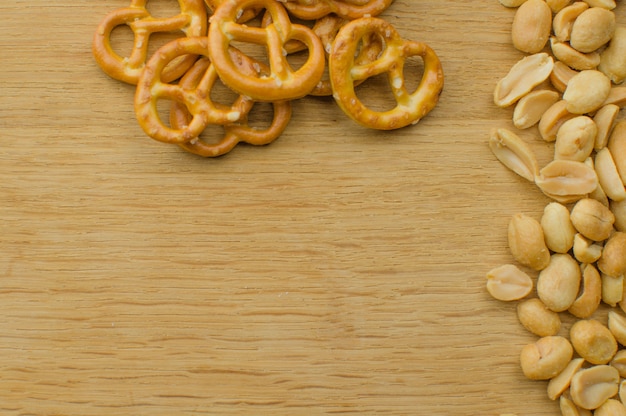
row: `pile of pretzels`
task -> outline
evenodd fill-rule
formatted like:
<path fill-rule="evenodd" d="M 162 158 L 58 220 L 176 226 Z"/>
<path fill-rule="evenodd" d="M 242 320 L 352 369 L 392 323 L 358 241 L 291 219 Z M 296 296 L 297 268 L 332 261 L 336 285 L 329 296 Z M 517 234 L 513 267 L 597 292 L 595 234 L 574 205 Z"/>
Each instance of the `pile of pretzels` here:
<path fill-rule="evenodd" d="M 225 155 L 241 142 L 257 145 L 269 144 L 281 135 L 291 118 L 291 101 L 308 96 L 332 96 L 338 105 L 350 118 L 366 127 L 382 130 L 398 129 L 418 122 L 436 106 L 444 83 L 442 66 L 435 52 L 425 43 L 403 39 L 391 24 L 377 16 L 391 5 L 391 0 L 179 0 L 180 14 L 168 17 L 154 17 L 146 7 L 147 0 L 131 0 L 130 6 L 114 10 L 100 22 L 93 39 L 93 56 L 102 70 L 113 78 L 136 86 L 134 105 L 137 121 L 148 136 L 158 141 L 175 144 L 192 153 L 206 157 Z M 388 111 L 373 111 L 356 96 L 355 87 L 367 79 L 385 73 L 397 105 Z M 125 58 L 112 49 L 111 35 L 116 27 L 129 26 L 134 35 L 133 51 Z M 272 103 L 273 119 L 267 129 L 249 126 L 248 116 L 256 102 Z M 407 59 L 417 57 L 424 62 L 418 87 L 413 91 L 407 91 L 403 70 Z M 152 56 L 148 56 L 149 37 L 156 32 L 178 33 L 182 35 L 160 47 Z M 211 92 L 219 80 L 238 97 L 229 105 L 213 102 Z M 266 63 L 256 59 L 235 44 L 261 45 L 266 52 Z M 218 140 L 205 140 L 200 136 L 208 126 L 221 126 L 224 132 Z M 162 99 L 171 102 L 168 122 L 162 120 L 156 103 Z M 304 51 L 303 63 L 294 69 L 287 57 Z"/>

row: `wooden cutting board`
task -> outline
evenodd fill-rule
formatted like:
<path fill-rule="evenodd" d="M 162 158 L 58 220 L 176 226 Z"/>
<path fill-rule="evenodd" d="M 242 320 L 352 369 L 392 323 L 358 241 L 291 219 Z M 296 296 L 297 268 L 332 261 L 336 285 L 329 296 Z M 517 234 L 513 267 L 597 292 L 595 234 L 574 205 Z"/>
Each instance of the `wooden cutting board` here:
<path fill-rule="evenodd" d="M 495 302 L 485 291 L 485 272 L 511 260 L 506 245 L 506 226 L 511 215 L 521 211 L 538 219 L 547 200 L 535 187 L 499 165 L 485 144 L 491 127 L 510 126 L 511 109 L 499 109 L 492 104 L 493 86 L 522 55 L 510 46 L 509 30 L 514 13 L 495 0 L 397 1 L 383 14 L 405 38 L 427 42 L 440 56 L 446 76 L 444 92 L 436 109 L 415 126 L 391 132 L 370 131 L 349 120 L 330 99 L 308 97 L 293 102 L 293 117 L 285 133 L 268 147 L 239 146 L 222 158 L 204 159 L 146 137 L 133 114 L 133 88 L 107 77 L 91 57 L 91 35 L 106 13 L 128 5 L 128 1 L 16 0 L 0 4 L 0 141 L 0 415 L 311 415 L 334 414 L 437 415 L 558 415 L 558 404 L 546 398 L 546 383 L 525 380 L 517 364 L 521 347 L 535 339 L 518 324 L 514 303 Z M 552 151 L 531 130 L 523 132 L 544 164 Z M 374 104 L 384 94 L 371 86 L 363 91 Z"/>

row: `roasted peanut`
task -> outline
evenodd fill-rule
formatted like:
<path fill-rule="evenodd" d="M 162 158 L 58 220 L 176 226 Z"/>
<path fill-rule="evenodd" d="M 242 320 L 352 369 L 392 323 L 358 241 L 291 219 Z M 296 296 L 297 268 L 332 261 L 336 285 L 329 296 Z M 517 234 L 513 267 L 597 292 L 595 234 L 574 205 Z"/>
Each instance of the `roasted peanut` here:
<path fill-rule="evenodd" d="M 615 218 L 614 227 L 619 231 L 626 232 L 626 200 L 622 201 L 610 201 L 610 208 Z"/>
<path fill-rule="evenodd" d="M 579 72 L 574 70 L 561 61 L 556 61 L 553 66 L 553 70 L 549 78 L 552 85 L 558 91 L 562 93 L 564 92 L 570 79 Z"/>
<path fill-rule="evenodd" d="M 533 126 L 539 122 L 543 114 L 555 103 L 560 100 L 560 95 L 555 91 L 544 89 L 539 89 L 530 92 L 519 100 L 515 107 L 513 115 L 513 124 L 519 129 L 525 129 Z"/>
<path fill-rule="evenodd" d="M 544 0 L 528 0 L 520 5 L 515 14 L 511 30 L 513 45 L 519 50 L 531 54 L 540 52 L 546 44 L 550 35 L 552 23 L 552 12 L 550 8 Z"/>
<path fill-rule="evenodd" d="M 583 53 L 570 46 L 569 43 L 560 41 L 554 36 L 550 38 L 550 44 L 553 55 L 558 60 L 563 62 L 573 69 L 581 71 L 586 70 L 596 69 L 600 62 L 600 54 L 596 51 L 588 53 Z"/>
<path fill-rule="evenodd" d="M 534 343 L 523 347 L 520 356 L 520 362 L 523 373 L 527 378 L 535 380 L 547 380 L 556 376 L 565 369 L 572 358 L 573 354 L 573 348 L 569 341 L 565 338 L 560 336 L 543 337 Z"/>
<path fill-rule="evenodd" d="M 600 62 L 597 69 L 605 73 L 615 84 L 621 84 L 626 78 L 626 27 L 622 26 L 617 26 L 608 47 L 603 50 L 600 54 Z"/>
<path fill-rule="evenodd" d="M 602 107 L 611 90 L 611 82 L 605 74 L 596 70 L 583 70 L 570 79 L 562 98 L 567 102 L 567 111 L 576 114 L 583 114 L 592 112 Z"/>
<path fill-rule="evenodd" d="M 508 264 L 490 270 L 487 274 L 487 291 L 496 299 L 504 301 L 508 301 L 517 300 L 526 297 L 531 291 L 533 287 L 533 281 L 527 274 L 514 265 Z"/>
<path fill-rule="evenodd" d="M 579 262 L 589 264 L 594 263 L 601 257 L 602 251 L 602 245 L 595 242 L 579 233 L 577 233 L 574 238 L 573 251 L 574 256 Z"/>
<path fill-rule="evenodd" d="M 567 207 L 557 202 L 553 202 L 546 205 L 540 222 L 543 229 L 546 245 L 551 251 L 559 253 L 566 253 L 573 247 L 574 237 L 576 234 L 576 230 L 570 220 L 570 213 Z"/>
<path fill-rule="evenodd" d="M 572 222 L 575 228 L 584 236 L 594 241 L 602 241 L 608 238 L 613 230 L 613 225 L 615 218 L 613 214 L 608 207 L 597 201 L 589 198 L 585 198 L 578 201 L 572 209 L 570 216 Z"/>
<path fill-rule="evenodd" d="M 615 0 L 584 0 L 589 6 L 594 7 L 601 7 L 610 10 L 614 9 L 616 7 L 616 3 Z"/>
<path fill-rule="evenodd" d="M 546 110 L 540 119 L 538 127 L 540 134 L 544 140 L 550 142 L 555 140 L 558 130 L 564 122 L 576 116 L 576 115 L 567 111 L 567 102 L 564 100 L 559 100 Z"/>
<path fill-rule="evenodd" d="M 515 103 L 522 97 L 532 90 L 536 86 L 547 80 L 551 73 L 554 63 L 553 58 L 546 53 L 537 53 L 523 58 L 515 64 L 509 71 L 506 76 L 497 83 L 494 93 L 494 103 L 501 107 L 507 107 Z"/>
<path fill-rule="evenodd" d="M 626 233 L 618 231 L 612 234 L 605 243 L 601 256 L 597 263 L 597 265 L 601 272 L 609 276 L 616 277 L 614 278 L 620 277 L 624 278 L 626 274 Z"/>
<path fill-rule="evenodd" d="M 626 346 L 626 317 L 615 311 L 611 310 L 608 314 L 608 327 L 611 332 L 615 338 L 621 345 Z"/>
<path fill-rule="evenodd" d="M 616 24 L 615 15 L 613 12 L 601 7 L 591 7 L 580 14 L 573 23 L 570 36 L 570 45 L 575 49 L 581 52 L 586 53 L 595 51 L 609 42 L 614 34 Z"/>
<path fill-rule="evenodd" d="M 597 152 L 594 161 L 595 169 L 598 179 L 600 185 L 608 197 L 613 200 L 618 201 L 626 199 L 626 189 L 621 179 L 614 159 L 611 152 L 607 146 Z"/>
<path fill-rule="evenodd" d="M 613 399 L 609 399 L 594 411 L 594 416 L 626 416 L 626 407 L 619 400 Z"/>
<path fill-rule="evenodd" d="M 559 404 L 561 412 L 561 416 L 592 416 L 591 410 L 583 409 L 579 408 L 572 400 L 562 395 L 559 400 Z"/>
<path fill-rule="evenodd" d="M 622 378 L 626 377 L 626 349 L 620 349 L 611 361 L 610 365 L 617 369 L 619 373 Z"/>
<path fill-rule="evenodd" d="M 550 253 L 545 244 L 543 230 L 539 222 L 533 218 L 523 214 L 514 214 L 510 221 L 508 228 L 508 242 L 510 251 L 514 258 L 521 264 L 536 270 L 540 270 L 546 267 L 550 261 Z"/>
<path fill-rule="evenodd" d="M 582 292 L 576 299 L 568 309 L 568 312 L 577 317 L 583 319 L 590 317 L 598 308 L 602 299 L 602 280 L 600 274 L 593 264 L 581 264 L 582 282 Z"/>
<path fill-rule="evenodd" d="M 579 263 L 568 254 L 555 253 L 551 256 L 550 261 L 547 267 L 540 271 L 536 284 L 537 294 L 544 304 L 551 310 L 555 312 L 559 312 L 567 310 L 575 301 L 579 291 L 581 278 L 581 273 Z"/>
<path fill-rule="evenodd" d="M 522 4 L 527 0 L 499 0 L 500 4 L 501 4 L 506 7 L 511 8 L 519 7 Z"/>
<path fill-rule="evenodd" d="M 577 116 L 563 123 L 557 132 L 555 144 L 555 159 L 573 160 L 583 162 L 590 156 L 594 148 L 596 138 L 598 129 L 595 123 L 590 117 L 584 116 Z"/>
<path fill-rule="evenodd" d="M 572 378 L 570 385 L 570 394 L 573 402 L 581 408 L 591 410 L 600 407 L 604 402 L 618 393 L 619 387 L 619 373 L 615 368 L 609 365 L 598 365 L 578 371 Z"/>
<path fill-rule="evenodd" d="M 530 332 L 541 337 L 555 335 L 557 335 L 561 326 L 561 321 L 559 314 L 547 308 L 539 298 L 532 298 L 520 302 L 517 306 L 517 313 L 520 323 Z"/>
<path fill-rule="evenodd" d="M 546 2 L 550 8 L 553 13 L 557 13 L 565 7 L 570 4 L 571 0 L 546 0 Z"/>
<path fill-rule="evenodd" d="M 616 276 L 616 277 L 601 273 L 602 289 L 602 301 L 607 304 L 614 307 L 624 298 L 624 280 L 623 276 Z"/>
<path fill-rule="evenodd" d="M 574 22 L 582 12 L 588 9 L 590 7 L 586 2 L 578 1 L 568 5 L 555 14 L 553 21 L 553 31 L 557 39 L 561 42 L 565 42 L 570 40 L 571 30 Z"/>
<path fill-rule="evenodd" d="M 587 165 L 583 162 L 564 160 L 553 160 L 540 170 L 538 175 L 535 179 L 535 183 L 541 190 L 545 194 L 560 202 L 565 203 L 573 202 L 585 197 L 596 189 L 598 182 L 595 170 Z"/>
<path fill-rule="evenodd" d="M 622 120 L 615 124 L 614 128 L 610 135 L 607 143 L 607 147 L 611 153 L 617 170 L 623 184 L 626 185 L 626 121 Z"/>
<path fill-rule="evenodd" d="M 534 182 L 535 178 L 538 174 L 539 170 L 537 161 L 533 151 L 518 135 L 507 129 L 501 128 L 492 130 L 489 140 L 489 147 L 499 161 L 511 170 L 529 181 Z"/>
<path fill-rule="evenodd" d="M 605 364 L 609 363 L 616 353 L 618 348 L 616 339 L 609 329 L 597 320 L 591 319 L 587 320 L 579 320 L 573 324 L 570 330 L 570 341 L 575 351 L 583 358 L 587 361 L 593 364 Z"/>
<path fill-rule="evenodd" d="M 619 106 L 612 104 L 605 105 L 599 109 L 593 117 L 593 119 L 596 124 L 598 131 L 595 142 L 594 147 L 597 150 L 601 149 L 607 146 L 609 138 L 611 134 L 620 110 Z"/>
<path fill-rule="evenodd" d="M 549 381 L 547 390 L 548 392 L 548 397 L 552 400 L 556 400 L 569 386 L 572 378 L 575 373 L 579 371 L 584 363 L 584 358 L 575 358 L 571 360 L 563 371 Z"/>

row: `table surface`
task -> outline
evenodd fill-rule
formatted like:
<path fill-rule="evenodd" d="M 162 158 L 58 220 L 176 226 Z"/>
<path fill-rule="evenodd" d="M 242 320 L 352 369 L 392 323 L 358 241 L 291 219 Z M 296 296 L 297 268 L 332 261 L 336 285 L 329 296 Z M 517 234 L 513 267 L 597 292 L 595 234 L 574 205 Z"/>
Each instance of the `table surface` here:
<path fill-rule="evenodd" d="M 3 30 L 0 34 L 0 298 L 0 412 L 4 415 L 262 415 L 330 414 L 441 415 L 558 414 L 558 404 L 546 398 L 546 383 L 524 379 L 517 360 L 522 346 L 536 339 L 517 322 L 514 303 L 495 302 L 485 291 L 485 272 L 512 260 L 506 245 L 506 226 L 513 213 L 523 212 L 538 219 L 548 200 L 535 187 L 504 168 L 487 149 L 490 128 L 511 126 L 512 110 L 495 107 L 491 98 L 494 85 L 522 55 L 511 46 L 509 29 L 514 13 L 494 0 L 397 1 L 383 14 L 405 38 L 427 42 L 439 55 L 445 71 L 446 84 L 438 106 L 417 125 L 389 132 L 367 130 L 347 118 L 331 99 L 306 97 L 293 102 L 293 117 L 283 135 L 268 147 L 241 145 L 222 158 L 204 159 L 146 137 L 133 113 L 133 87 L 108 78 L 95 63 L 91 51 L 91 38 L 98 23 L 109 11 L 128 5 L 128 1 L 17 0 L 0 4 Z M 534 148 L 542 165 L 550 159 L 552 150 L 532 129 L 520 133 Z M 385 95 L 371 85 L 360 91 L 374 101 Z"/>

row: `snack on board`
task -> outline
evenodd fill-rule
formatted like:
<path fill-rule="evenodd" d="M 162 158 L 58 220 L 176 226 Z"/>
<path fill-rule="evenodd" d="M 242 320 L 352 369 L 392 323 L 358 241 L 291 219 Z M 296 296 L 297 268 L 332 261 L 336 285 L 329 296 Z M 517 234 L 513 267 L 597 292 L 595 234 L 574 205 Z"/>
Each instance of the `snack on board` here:
<path fill-rule="evenodd" d="M 383 130 L 390 130 L 416 123 L 434 108 L 442 91 L 444 79 L 443 72 L 439 59 L 433 50 L 423 42 L 409 41 L 402 39 L 396 30 L 382 18 L 364 17 L 350 22 L 340 29 L 333 43 L 329 59 L 329 69 L 334 98 L 343 111 L 356 121 L 367 127 Z M 387 74 L 391 88 L 397 104 L 393 109 L 383 112 L 374 111 L 365 106 L 356 95 L 354 84 L 383 73 Z M 377 59 L 361 64 L 355 62 L 360 40 L 369 38 L 373 34 L 382 38 L 384 47 Z M 407 91 L 403 71 L 405 61 L 412 56 L 418 56 L 424 61 L 424 71 L 418 87 L 414 92 Z"/>
<path fill-rule="evenodd" d="M 623 220 L 626 206 L 626 174 L 626 147 L 614 143 L 626 143 L 626 121 L 620 119 L 620 111 L 626 104 L 626 87 L 621 86 L 626 70 L 626 58 L 622 56 L 625 28 L 617 23 L 613 10 L 616 6 L 613 0 L 553 1 L 545 0 L 501 1 L 506 7 L 516 7 L 512 30 L 512 45 L 525 54 L 497 84 L 494 93 L 494 104 L 501 107 L 516 106 L 511 123 L 518 129 L 527 131 L 524 137 L 505 127 L 493 128 L 488 143 L 496 158 L 506 167 L 527 179 L 534 174 L 535 185 L 550 199 L 541 217 L 542 238 L 536 238 L 541 232 L 533 221 L 527 220 L 534 225 L 514 228 L 526 230 L 526 238 L 509 239 L 511 256 L 525 271 L 534 272 L 536 291 L 521 299 L 517 309 L 520 323 L 540 339 L 522 348 L 520 367 L 529 379 L 548 379 L 548 398 L 558 402 L 562 415 L 626 415 L 626 381 L 621 380 L 626 374 L 626 237 Z M 554 143 L 554 157 L 538 169 L 533 169 L 536 158 L 532 149 L 534 144 Z M 537 324 L 553 321 L 549 328 L 556 328 L 556 319 L 548 317 L 547 311 L 560 317 L 575 319 L 567 333 L 535 330 Z M 538 267 L 519 254 L 541 252 L 547 245 L 550 261 Z M 565 359 L 552 366 L 558 372 L 542 371 L 560 348 L 568 358 L 571 347 L 574 353 L 564 368 Z M 539 55 L 552 62 L 548 76 L 527 62 L 538 61 Z M 548 51 L 544 47 L 547 8 L 552 21 Z M 487 291 L 497 300 L 504 300 L 502 296 L 493 296 L 491 270 L 487 275 Z M 510 223 L 519 222 L 520 214 L 515 214 Z M 523 65 L 532 70 L 519 71 Z"/>
<path fill-rule="evenodd" d="M 373 128 L 389 130 L 416 123 L 436 106 L 443 84 L 443 74 L 439 60 L 432 49 L 423 43 L 401 39 L 395 29 L 382 19 L 370 20 L 391 5 L 393 0 L 308 1 L 304 0 L 178 0 L 181 12 L 172 17 L 158 18 L 151 16 L 146 7 L 148 0 L 131 0 L 130 7 L 115 10 L 105 17 L 94 35 L 93 52 L 95 60 L 108 75 L 131 84 L 137 84 L 135 96 L 135 111 L 138 122 L 148 136 L 158 141 L 175 144 L 192 153 L 207 157 L 223 155 L 241 141 L 257 145 L 271 143 L 283 133 L 291 117 L 291 100 L 308 96 L 333 96 L 351 100 L 356 97 L 350 89 L 366 80 L 371 75 L 387 71 L 399 106 L 385 114 L 370 112 L 365 125 Z M 423 79 L 416 91 L 409 93 L 405 88 L 402 69 L 405 59 L 418 55 L 424 62 Z M 134 47 L 130 57 L 121 57 L 112 50 L 111 35 L 114 29 L 127 24 L 134 33 Z M 255 101 L 270 103 L 274 112 L 269 128 L 261 129 L 249 125 L 249 113 Z M 368 76 L 350 80 L 351 87 L 334 87 L 328 63 L 331 52 L 339 70 L 359 69 Z M 184 36 L 157 49 L 153 56 L 148 56 L 148 44 L 151 33 L 180 30 Z M 211 91 L 218 80 L 238 95 L 231 105 L 217 104 L 211 100 Z M 352 30 L 367 21 L 377 23 L 357 39 L 349 39 L 344 35 L 339 43 L 335 39 L 344 27 L 358 19 Z M 202 132 L 212 125 L 222 126 L 225 134 L 217 141 L 203 139 Z M 160 113 L 157 102 L 171 101 L 169 121 Z M 347 115 L 359 122 L 351 103 L 339 104 Z M 264 50 L 268 65 L 252 57 L 258 45 Z M 291 55 L 304 52 L 291 63 Z M 333 53 L 335 43 L 341 44 Z M 346 59 L 345 53 L 354 54 Z"/>
<path fill-rule="evenodd" d="M 130 84 L 136 84 L 147 60 L 149 40 L 151 34 L 159 32 L 174 32 L 179 31 L 186 36 L 202 36 L 206 35 L 208 25 L 205 5 L 202 0 L 179 0 L 180 13 L 174 16 L 163 18 L 154 18 L 146 8 L 147 0 L 131 0 L 130 6 L 111 11 L 100 23 L 94 35 L 92 46 L 93 54 L 96 61 L 106 74 L 114 78 Z M 134 41 L 131 56 L 123 57 L 113 50 L 111 43 L 111 35 L 114 29 L 122 25 L 128 25 L 134 34 Z M 191 67 L 196 59 L 196 56 L 185 56 L 166 69 L 163 75 L 165 82 L 175 80 Z"/>

